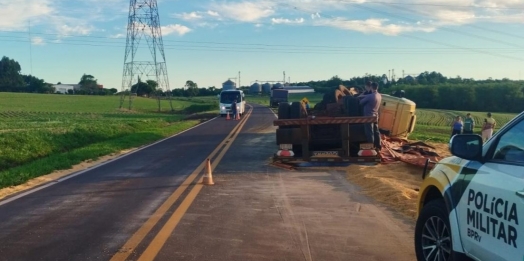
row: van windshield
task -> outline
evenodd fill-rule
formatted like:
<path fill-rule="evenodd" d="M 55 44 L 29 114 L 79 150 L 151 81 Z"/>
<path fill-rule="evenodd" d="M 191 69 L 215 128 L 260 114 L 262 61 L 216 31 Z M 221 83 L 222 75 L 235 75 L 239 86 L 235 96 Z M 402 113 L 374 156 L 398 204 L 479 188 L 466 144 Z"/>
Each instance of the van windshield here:
<path fill-rule="evenodd" d="M 229 104 L 233 103 L 234 99 L 235 101 L 235 98 L 238 103 L 242 101 L 240 92 L 223 92 L 222 94 L 221 92 L 220 103 Z"/>

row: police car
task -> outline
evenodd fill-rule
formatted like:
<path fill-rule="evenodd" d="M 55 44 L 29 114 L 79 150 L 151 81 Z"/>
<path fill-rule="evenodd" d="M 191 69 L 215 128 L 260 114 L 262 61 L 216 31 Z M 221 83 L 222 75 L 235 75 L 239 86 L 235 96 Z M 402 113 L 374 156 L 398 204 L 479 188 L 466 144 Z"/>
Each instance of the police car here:
<path fill-rule="evenodd" d="M 497 132 L 493 137 L 483 144 L 482 138 L 478 135 L 455 135 L 450 142 L 450 149 L 453 156 L 444 159 L 437 163 L 427 176 L 424 169 L 424 180 L 421 186 L 418 201 L 417 218 L 414 241 L 417 259 L 427 261 L 454 260 L 483 260 L 496 261 L 501 260 L 524 261 L 524 113 L 521 113 Z"/>

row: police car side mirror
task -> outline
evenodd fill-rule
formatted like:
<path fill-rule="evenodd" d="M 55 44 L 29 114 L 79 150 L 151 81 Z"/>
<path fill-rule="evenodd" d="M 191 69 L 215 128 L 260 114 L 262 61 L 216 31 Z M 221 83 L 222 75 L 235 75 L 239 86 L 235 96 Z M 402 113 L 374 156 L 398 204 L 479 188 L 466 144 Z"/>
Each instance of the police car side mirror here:
<path fill-rule="evenodd" d="M 452 137 L 450 143 L 450 150 L 453 155 L 458 157 L 464 159 L 468 160 L 481 161 L 482 157 L 482 148 L 483 142 L 481 136 L 474 134 L 459 134 Z"/>

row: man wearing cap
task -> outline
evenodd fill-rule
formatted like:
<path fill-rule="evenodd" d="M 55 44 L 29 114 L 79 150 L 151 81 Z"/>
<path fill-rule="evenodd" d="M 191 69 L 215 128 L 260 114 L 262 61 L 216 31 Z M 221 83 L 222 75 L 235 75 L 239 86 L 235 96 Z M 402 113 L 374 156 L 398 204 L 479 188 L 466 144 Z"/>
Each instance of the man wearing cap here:
<path fill-rule="evenodd" d="M 466 117 L 464 120 L 463 130 L 463 134 L 473 134 L 474 126 L 475 126 L 475 122 L 473 118 L 472 118 L 470 113 L 467 113 Z"/>

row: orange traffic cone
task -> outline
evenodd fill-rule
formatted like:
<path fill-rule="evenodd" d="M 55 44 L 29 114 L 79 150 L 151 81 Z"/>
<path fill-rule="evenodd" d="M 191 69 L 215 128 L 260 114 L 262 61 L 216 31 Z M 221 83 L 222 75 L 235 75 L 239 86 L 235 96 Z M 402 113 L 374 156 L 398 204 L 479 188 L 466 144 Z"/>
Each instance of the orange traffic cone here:
<path fill-rule="evenodd" d="M 214 185 L 213 179 L 212 176 L 212 171 L 211 166 L 210 159 L 207 159 L 207 165 L 206 170 L 207 168 L 207 174 L 204 175 L 203 180 L 203 184 L 206 185 Z"/>
<path fill-rule="evenodd" d="M 226 120 L 230 120 L 230 118 L 231 120 L 230 115 L 228 110 Z"/>
<path fill-rule="evenodd" d="M 236 120 L 240 120 L 240 113 L 237 113 L 237 116 Z"/>

